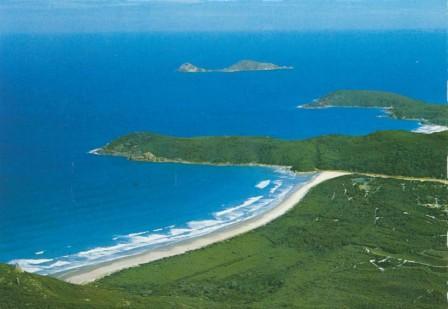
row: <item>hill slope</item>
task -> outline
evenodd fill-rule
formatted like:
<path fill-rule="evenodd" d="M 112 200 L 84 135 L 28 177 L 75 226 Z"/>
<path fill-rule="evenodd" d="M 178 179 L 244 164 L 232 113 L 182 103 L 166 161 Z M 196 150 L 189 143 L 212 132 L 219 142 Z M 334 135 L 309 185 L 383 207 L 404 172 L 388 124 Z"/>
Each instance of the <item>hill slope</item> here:
<path fill-rule="evenodd" d="M 0 308 L 7 308 L 317 308 L 360 308 L 445 308 L 448 252 L 445 245 L 446 215 L 448 208 L 448 193 L 446 185 L 433 183 L 374 178 L 351 175 L 329 181 L 313 189 L 300 204 L 284 216 L 263 227 L 238 237 L 203 249 L 120 272 L 88 286 L 75 286 L 50 278 L 18 272 L 9 266 L 0 266 Z"/>
<path fill-rule="evenodd" d="M 445 246 L 446 216 L 445 212 L 448 208 L 448 194 L 446 185 L 381 179 L 355 176 L 347 176 L 327 182 L 312 190 L 302 203 L 284 216 L 266 226 L 231 240 L 213 245 L 198 251 L 123 271 L 99 281 L 99 286 L 119 289 L 140 295 L 146 294 L 176 297 L 197 297 L 232 308 L 367 308 L 444 308 L 445 302 L 448 251 Z"/>

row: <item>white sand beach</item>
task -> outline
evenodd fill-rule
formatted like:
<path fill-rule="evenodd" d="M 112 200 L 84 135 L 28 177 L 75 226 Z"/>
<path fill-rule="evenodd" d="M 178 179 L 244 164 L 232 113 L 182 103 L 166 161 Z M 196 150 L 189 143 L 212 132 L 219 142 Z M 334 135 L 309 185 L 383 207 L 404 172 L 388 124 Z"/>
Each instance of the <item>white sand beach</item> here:
<path fill-rule="evenodd" d="M 420 127 L 412 131 L 416 133 L 429 134 L 436 133 L 446 131 L 448 130 L 448 127 L 439 125 L 425 124 L 420 124 Z"/>
<path fill-rule="evenodd" d="M 185 253 L 186 252 L 199 249 L 217 242 L 223 241 L 252 230 L 262 226 L 281 216 L 296 205 L 313 187 L 327 180 L 348 174 L 347 172 L 328 171 L 324 171 L 319 173 L 308 182 L 300 185 L 280 203 L 272 209 L 258 216 L 213 232 L 209 234 L 170 245 L 163 248 L 154 249 L 140 254 L 111 261 L 100 264 L 78 269 L 62 274 L 58 277 L 68 282 L 78 284 L 84 284 L 89 283 L 118 271 L 165 258 Z"/>

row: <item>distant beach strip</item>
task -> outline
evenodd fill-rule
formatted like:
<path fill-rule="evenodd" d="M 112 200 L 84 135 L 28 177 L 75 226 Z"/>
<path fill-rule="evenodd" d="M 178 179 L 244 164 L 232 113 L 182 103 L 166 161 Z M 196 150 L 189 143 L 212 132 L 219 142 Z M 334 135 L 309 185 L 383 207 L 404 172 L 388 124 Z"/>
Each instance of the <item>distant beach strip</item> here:
<path fill-rule="evenodd" d="M 412 131 L 416 133 L 429 134 L 436 133 L 446 131 L 448 131 L 448 127 L 446 126 L 437 125 L 425 124 L 420 123 L 420 127 Z"/>

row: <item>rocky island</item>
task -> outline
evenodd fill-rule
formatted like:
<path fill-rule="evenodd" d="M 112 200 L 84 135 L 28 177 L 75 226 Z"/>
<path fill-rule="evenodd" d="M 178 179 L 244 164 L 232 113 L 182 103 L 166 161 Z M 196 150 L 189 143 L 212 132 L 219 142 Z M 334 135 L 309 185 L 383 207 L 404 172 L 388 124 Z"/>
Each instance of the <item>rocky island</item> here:
<path fill-rule="evenodd" d="M 242 60 L 228 67 L 221 69 L 210 69 L 202 68 L 190 63 L 184 63 L 178 68 L 178 72 L 187 73 L 202 73 L 213 72 L 230 73 L 252 71 L 264 71 L 285 70 L 289 70 L 294 68 L 291 66 L 281 66 L 271 63 L 260 62 L 251 60 Z"/>

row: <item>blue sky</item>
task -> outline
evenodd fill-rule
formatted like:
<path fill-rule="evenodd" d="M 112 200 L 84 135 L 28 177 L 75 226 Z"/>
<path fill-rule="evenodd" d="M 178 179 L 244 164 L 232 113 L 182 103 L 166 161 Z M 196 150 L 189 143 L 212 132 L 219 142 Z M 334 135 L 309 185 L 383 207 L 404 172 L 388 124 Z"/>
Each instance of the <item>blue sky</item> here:
<path fill-rule="evenodd" d="M 302 30 L 389 29 L 444 29 L 446 24 L 446 0 L 441 0 L 0 0 L 0 32 L 111 32 L 136 31 L 281 31 Z"/>

